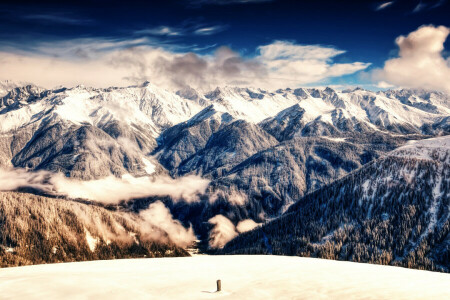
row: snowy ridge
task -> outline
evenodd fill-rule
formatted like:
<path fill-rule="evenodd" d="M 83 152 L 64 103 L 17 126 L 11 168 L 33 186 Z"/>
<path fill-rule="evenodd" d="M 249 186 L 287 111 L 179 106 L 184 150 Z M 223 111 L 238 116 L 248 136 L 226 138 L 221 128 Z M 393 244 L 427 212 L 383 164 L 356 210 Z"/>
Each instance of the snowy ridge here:
<path fill-rule="evenodd" d="M 252 88 L 245 88 L 223 87 L 215 90 L 205 95 L 207 99 L 222 106 L 234 117 L 257 123 L 293 105 L 298 105 L 305 110 L 303 121 L 307 123 L 317 120 L 332 124 L 336 124 L 336 113 L 346 119 L 355 119 L 366 124 L 371 127 L 385 130 L 397 124 L 418 129 L 423 124 L 436 122 L 441 117 L 450 116 L 450 107 L 447 102 L 448 96 L 438 93 L 430 93 L 422 96 L 428 99 L 423 99 L 413 94 L 405 100 L 406 96 L 400 92 L 378 93 L 357 89 L 353 91 L 338 92 L 330 88 L 320 89 L 286 89 L 273 92 Z M 410 98 L 416 102 L 410 102 Z M 425 105 L 417 105 L 421 102 Z M 434 110 L 429 111 L 432 106 Z"/>
<path fill-rule="evenodd" d="M 44 98 L 0 115 L 0 132 L 4 133 L 34 123 L 39 123 L 46 119 L 57 118 L 77 124 L 88 124 L 99 127 L 115 120 L 128 125 L 141 125 L 152 130 L 154 138 L 158 135 L 162 128 L 174 125 L 187 119 L 202 109 L 195 101 L 184 100 L 178 96 L 163 89 L 158 88 L 150 83 L 146 83 L 141 86 L 135 86 L 124 88 L 96 89 L 80 86 L 70 89 L 62 89 L 49 92 Z"/>
<path fill-rule="evenodd" d="M 69 89 L 62 88 L 57 90 L 42 91 L 41 98 L 29 103 L 21 101 L 15 108 L 8 111 L 0 107 L 0 132 L 4 133 L 31 124 L 38 124 L 45 118 L 59 117 L 75 124 L 90 124 L 96 126 L 101 126 L 114 120 L 130 125 L 136 124 L 150 128 L 156 138 L 163 129 L 185 121 L 207 106 L 214 104 L 215 110 L 229 113 L 232 117 L 255 123 L 274 116 L 281 111 L 292 106 L 297 105 L 305 111 L 301 121 L 306 123 L 319 120 L 326 123 L 335 125 L 341 119 L 353 119 L 379 130 L 393 130 L 393 126 L 400 125 L 411 131 L 418 131 L 422 125 L 435 123 L 450 115 L 449 99 L 445 94 L 437 93 L 414 92 L 406 90 L 375 93 L 359 89 L 341 92 L 329 88 L 321 89 L 287 89 L 271 92 L 254 88 L 222 87 L 205 94 L 191 89 L 179 91 L 175 93 L 160 88 L 146 81 L 143 85 L 120 88 L 97 89 L 80 86 Z M 5 98 L 3 102 L 14 101 Z M 13 87 L 5 84 L 9 88 Z"/>
<path fill-rule="evenodd" d="M 450 135 L 440 137 L 422 140 L 416 141 L 410 141 L 405 145 L 393 151 L 388 155 L 400 157 L 415 158 L 429 160 L 434 160 L 450 162 Z"/>

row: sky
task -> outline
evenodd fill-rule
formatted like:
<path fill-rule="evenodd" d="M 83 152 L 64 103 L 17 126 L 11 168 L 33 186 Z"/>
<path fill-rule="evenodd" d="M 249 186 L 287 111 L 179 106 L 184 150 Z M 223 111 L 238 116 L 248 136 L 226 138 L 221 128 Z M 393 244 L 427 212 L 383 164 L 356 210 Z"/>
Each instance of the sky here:
<path fill-rule="evenodd" d="M 0 79 L 35 83 L 47 87 L 81 84 L 98 87 L 129 85 L 147 80 L 170 89 L 190 87 L 208 89 L 222 85 L 246 85 L 270 89 L 303 86 L 332 86 L 337 87 L 360 86 L 371 89 L 398 87 L 427 88 L 450 92 L 446 78 L 450 73 L 448 30 L 450 26 L 450 0 L 341 1 L 245 0 L 204 0 L 120 1 L 111 0 L 41 1 L 2 0 L 0 7 Z"/>

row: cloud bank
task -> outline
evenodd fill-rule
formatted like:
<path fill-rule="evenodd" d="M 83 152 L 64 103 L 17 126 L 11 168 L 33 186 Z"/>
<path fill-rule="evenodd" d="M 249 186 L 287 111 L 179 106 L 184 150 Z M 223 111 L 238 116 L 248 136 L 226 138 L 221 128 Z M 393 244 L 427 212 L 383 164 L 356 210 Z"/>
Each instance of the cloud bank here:
<path fill-rule="evenodd" d="M 406 36 L 400 36 L 395 40 L 399 48 L 399 54 L 397 58 L 390 59 L 385 62 L 384 68 L 376 73 L 377 78 L 393 85 L 410 88 L 421 88 L 446 92 L 450 92 L 450 60 L 442 55 L 444 48 L 444 43 L 450 32 L 449 28 L 442 26 L 437 27 L 430 25 L 421 27 Z"/>
<path fill-rule="evenodd" d="M 202 55 L 192 52 L 186 52 L 181 48 L 170 50 L 151 45 L 154 41 L 147 37 L 122 41 L 81 39 L 62 42 L 42 43 L 27 52 L 21 51 L 0 51 L 0 79 L 9 79 L 13 81 L 30 82 L 49 88 L 61 85 L 72 86 L 82 84 L 95 87 L 124 86 L 139 83 L 147 80 L 157 85 L 170 89 L 177 89 L 188 86 L 207 90 L 226 85 L 248 85 L 269 89 L 298 86 L 317 82 L 328 78 L 350 74 L 367 68 L 370 64 L 361 62 L 345 63 L 334 63 L 333 58 L 346 52 L 335 48 L 316 45 L 300 45 L 286 41 L 276 41 L 270 44 L 257 47 L 256 54 L 251 57 L 245 57 L 228 47 L 219 47 L 213 53 Z M 181 33 L 175 28 L 162 27 L 149 29 L 152 34 L 167 35 L 176 35 Z M 215 26 L 202 28 L 197 28 L 195 34 L 200 35 L 212 34 L 221 28 Z"/>
<path fill-rule="evenodd" d="M 189 202 L 198 201 L 198 194 L 204 193 L 210 181 L 196 176 L 188 176 L 175 179 L 168 177 L 156 177 L 158 178 L 145 177 L 135 178 L 131 176 L 125 176 L 121 179 L 112 176 L 100 179 L 88 181 L 83 181 L 67 178 L 61 174 L 55 174 L 47 171 L 29 172 L 23 169 L 4 170 L 0 169 L 0 191 L 9 191 L 27 187 L 41 190 L 49 194 L 56 195 L 63 195 L 72 198 L 82 198 L 106 204 L 114 204 L 136 198 L 154 196 L 169 196 L 176 200 L 181 200 Z"/>

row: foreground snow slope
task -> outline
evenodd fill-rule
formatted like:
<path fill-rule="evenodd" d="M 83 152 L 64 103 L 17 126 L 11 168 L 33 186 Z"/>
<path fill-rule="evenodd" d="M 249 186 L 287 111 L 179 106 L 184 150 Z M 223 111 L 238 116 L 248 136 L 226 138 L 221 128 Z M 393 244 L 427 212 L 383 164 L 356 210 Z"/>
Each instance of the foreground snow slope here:
<path fill-rule="evenodd" d="M 184 258 L 140 259 L 58 264 L 4 269 L 0 271 L 0 298 L 5 299 L 363 299 L 450 299 L 450 275 L 446 274 L 384 266 L 295 257 L 269 256 L 197 256 Z M 222 292 L 214 293 L 217 279 L 222 279 Z"/>

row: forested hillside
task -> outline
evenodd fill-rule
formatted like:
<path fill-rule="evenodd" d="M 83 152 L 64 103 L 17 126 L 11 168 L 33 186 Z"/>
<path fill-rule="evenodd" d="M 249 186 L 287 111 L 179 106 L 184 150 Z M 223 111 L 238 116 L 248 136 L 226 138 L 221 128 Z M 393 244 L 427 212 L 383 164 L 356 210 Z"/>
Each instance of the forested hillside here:
<path fill-rule="evenodd" d="M 239 254 L 273 254 L 294 255 L 390 265 L 450 272 L 450 145 L 448 136 L 409 144 L 393 152 L 388 156 L 367 165 L 355 172 L 325 187 L 307 195 L 291 206 L 283 216 L 261 227 L 237 237 L 225 246 L 220 253 Z"/>
<path fill-rule="evenodd" d="M 29 194 L 12 192 L 0 192 L 0 267 L 28 265 L 34 264 L 121 258 L 177 256 L 188 256 L 187 252 L 170 241 L 169 235 L 158 228 L 146 228 L 135 215 L 112 212 L 97 206 L 79 203 L 68 200 L 42 197 Z M 151 235 L 151 231 L 158 232 L 158 239 Z"/>

